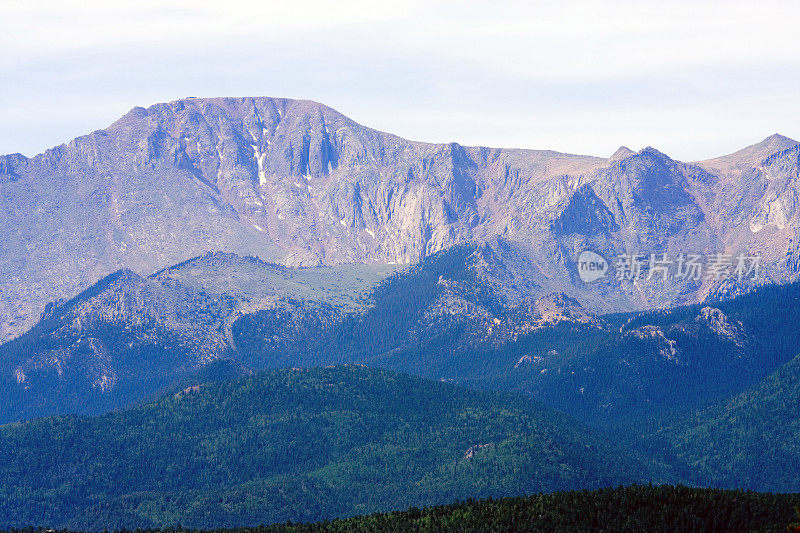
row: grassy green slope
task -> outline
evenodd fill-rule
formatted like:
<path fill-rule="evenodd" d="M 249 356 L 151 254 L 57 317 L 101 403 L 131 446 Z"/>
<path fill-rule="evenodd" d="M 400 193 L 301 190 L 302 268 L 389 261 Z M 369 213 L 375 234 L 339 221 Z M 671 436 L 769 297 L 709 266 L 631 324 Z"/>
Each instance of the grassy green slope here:
<path fill-rule="evenodd" d="M 240 257 L 233 254 L 217 252 L 203 255 L 164 269 L 152 276 L 159 281 L 176 281 L 192 289 L 254 303 L 254 309 L 258 309 L 259 301 L 266 299 L 282 298 L 320 302 L 350 311 L 360 309 L 367 305 L 371 291 L 385 278 L 406 268 L 406 265 L 380 265 L 347 264 L 328 267 L 289 268 L 282 265 L 267 263 L 252 257 Z"/>

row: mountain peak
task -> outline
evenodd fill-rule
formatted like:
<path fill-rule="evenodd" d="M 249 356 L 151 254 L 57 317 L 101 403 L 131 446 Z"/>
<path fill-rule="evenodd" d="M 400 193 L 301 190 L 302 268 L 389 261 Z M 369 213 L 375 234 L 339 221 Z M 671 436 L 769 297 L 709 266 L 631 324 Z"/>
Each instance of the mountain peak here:
<path fill-rule="evenodd" d="M 620 146 L 609 159 L 611 161 L 619 161 L 627 158 L 631 156 L 636 154 L 636 152 L 625 146 Z"/>
<path fill-rule="evenodd" d="M 764 158 L 775 153 L 791 148 L 799 144 L 798 142 L 790 138 L 777 133 L 775 133 L 767 137 L 760 142 L 743 149 L 754 151 L 759 150 L 766 154 Z"/>
<path fill-rule="evenodd" d="M 739 172 L 757 166 L 768 157 L 778 152 L 794 147 L 800 143 L 788 137 L 776 133 L 767 137 L 758 143 L 746 147 L 731 154 L 707 160 L 697 162 L 696 164 L 708 171 L 718 174 L 727 174 L 733 172 Z"/>
<path fill-rule="evenodd" d="M 786 146 L 787 148 L 798 144 L 798 142 L 792 139 L 782 135 L 778 133 L 774 133 L 766 138 L 756 145 L 766 145 L 768 144 Z"/>

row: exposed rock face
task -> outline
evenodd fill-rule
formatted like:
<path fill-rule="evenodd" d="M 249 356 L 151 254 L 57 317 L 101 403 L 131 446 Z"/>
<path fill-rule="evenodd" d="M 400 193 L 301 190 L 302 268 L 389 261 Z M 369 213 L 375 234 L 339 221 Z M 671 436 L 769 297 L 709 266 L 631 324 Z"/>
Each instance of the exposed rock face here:
<path fill-rule="evenodd" d="M 582 249 L 591 248 L 609 259 L 626 252 L 757 250 L 765 254 L 772 279 L 785 279 L 797 273 L 797 256 L 786 253 L 796 247 L 798 220 L 798 148 L 795 142 L 778 136 L 729 157 L 689 166 L 650 148 L 637 152 L 622 148 L 609 159 L 529 150 L 510 150 L 412 142 L 359 125 L 331 109 L 313 102 L 266 98 L 185 99 L 133 110 L 110 126 L 29 159 L 19 155 L 0 156 L 0 341 L 27 330 L 50 300 L 70 297 L 108 273 L 125 267 L 143 275 L 208 251 L 227 251 L 296 266 L 350 263 L 409 263 L 463 241 L 509 242 L 518 258 L 516 270 L 506 274 L 534 297 L 561 291 L 591 309 L 636 308 L 700 300 L 714 288 L 705 283 L 623 285 L 610 278 L 586 288 L 575 276 L 575 258 Z"/>
<path fill-rule="evenodd" d="M 741 347 L 744 345 L 744 336 L 743 325 L 738 321 L 731 321 L 724 312 L 717 308 L 709 307 L 703 307 L 694 321 L 706 327 L 719 337 L 732 341 L 736 346 Z"/>
<path fill-rule="evenodd" d="M 661 327 L 654 325 L 646 325 L 626 332 L 626 335 L 630 336 L 639 340 L 649 341 L 654 344 L 661 357 L 670 362 L 679 362 L 679 352 L 676 341 L 667 337 Z"/>

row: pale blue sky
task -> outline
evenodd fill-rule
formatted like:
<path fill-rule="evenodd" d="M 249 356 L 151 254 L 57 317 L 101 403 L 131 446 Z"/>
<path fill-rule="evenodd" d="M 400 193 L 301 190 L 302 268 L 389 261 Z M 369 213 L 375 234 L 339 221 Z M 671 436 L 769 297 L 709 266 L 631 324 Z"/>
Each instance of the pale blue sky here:
<path fill-rule="evenodd" d="M 606 156 L 623 144 L 635 149 L 650 145 L 686 162 L 728 153 L 776 132 L 800 139 L 800 31 L 800 2 L 778 0 L 713 2 L 582 1 L 578 2 L 412 2 L 308 2 L 170 1 L 103 2 L 0 0 L 0 153 L 22 152 L 28 156 L 109 124 L 133 107 L 190 96 L 275 96 L 312 99 L 335 108 L 362 124 L 417 140 L 556 150 Z"/>

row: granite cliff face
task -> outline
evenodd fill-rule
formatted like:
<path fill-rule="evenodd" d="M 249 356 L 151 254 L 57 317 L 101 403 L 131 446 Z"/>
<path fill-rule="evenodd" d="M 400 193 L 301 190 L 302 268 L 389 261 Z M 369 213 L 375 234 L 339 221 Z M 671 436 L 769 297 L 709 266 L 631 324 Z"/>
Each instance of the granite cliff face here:
<path fill-rule="evenodd" d="M 597 251 L 609 259 L 627 252 L 676 252 L 761 251 L 772 279 L 791 279 L 798 270 L 798 143 L 777 135 L 729 157 L 693 164 L 680 163 L 649 147 L 639 152 L 621 149 L 609 159 L 544 151 L 499 149 L 413 142 L 361 126 L 326 106 L 306 101 L 266 98 L 189 99 L 132 110 L 113 125 L 31 158 L 18 155 L 0 156 L 0 341 L 22 333 L 36 321 L 47 302 L 72 296 L 110 272 L 127 267 L 142 276 L 208 251 L 224 251 L 297 266 L 355 263 L 408 263 L 465 241 L 487 242 L 512 252 L 516 284 L 532 292 L 526 298 L 559 291 L 595 310 L 628 309 L 700 300 L 719 287 L 707 282 L 624 284 L 611 278 L 587 287 L 577 277 L 574 260 L 583 248 Z M 731 293 L 740 287 L 722 287 Z"/>

